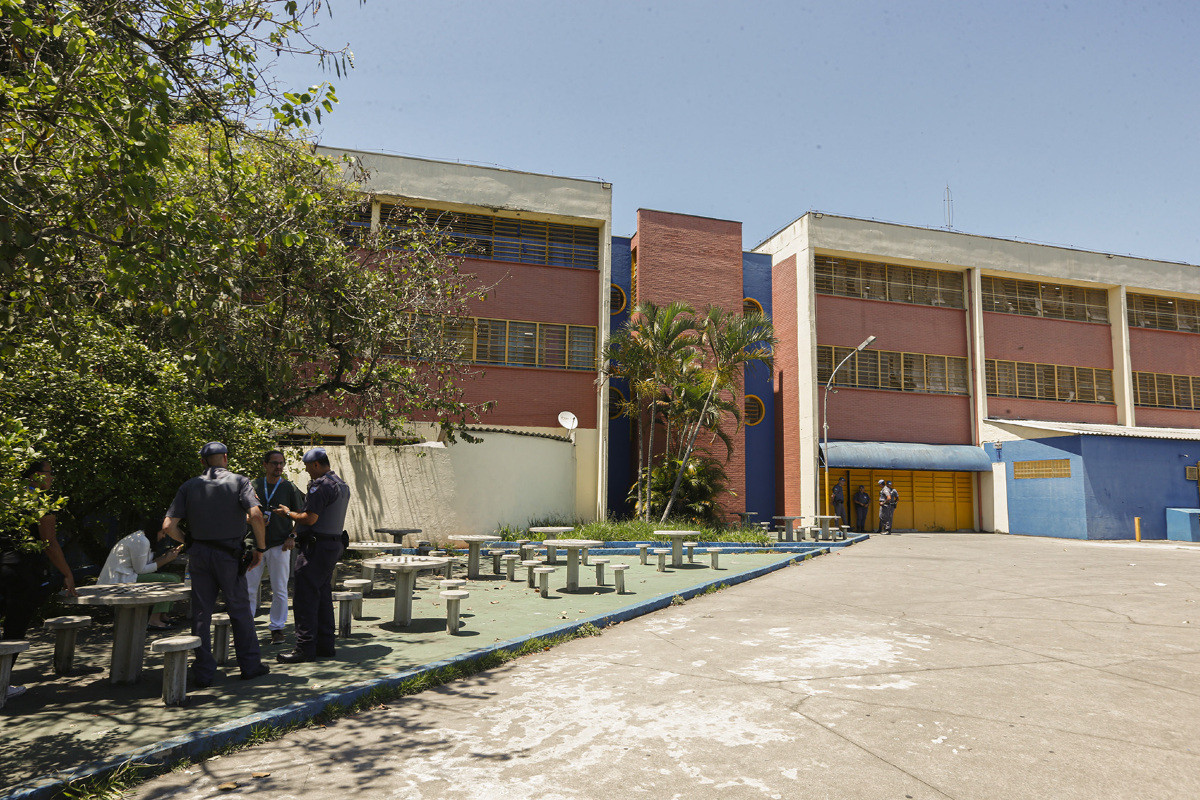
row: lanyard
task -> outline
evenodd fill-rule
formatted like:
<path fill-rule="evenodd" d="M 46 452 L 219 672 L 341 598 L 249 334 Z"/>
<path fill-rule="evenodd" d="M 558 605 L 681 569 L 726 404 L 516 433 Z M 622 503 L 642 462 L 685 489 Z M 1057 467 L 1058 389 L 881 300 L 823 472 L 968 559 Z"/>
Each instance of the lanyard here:
<path fill-rule="evenodd" d="M 276 493 L 280 485 L 283 481 L 282 478 L 277 481 L 272 489 L 268 492 L 266 479 L 264 477 L 263 481 L 263 485 L 265 497 L 265 504 L 269 510 L 271 508 L 270 504 L 274 494 Z"/>

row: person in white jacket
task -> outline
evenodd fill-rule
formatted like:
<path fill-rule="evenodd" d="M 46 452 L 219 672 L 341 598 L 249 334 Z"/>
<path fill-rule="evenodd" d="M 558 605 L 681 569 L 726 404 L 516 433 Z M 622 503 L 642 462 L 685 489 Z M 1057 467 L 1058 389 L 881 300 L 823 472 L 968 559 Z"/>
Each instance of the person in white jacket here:
<path fill-rule="evenodd" d="M 155 530 L 155 538 L 160 541 L 166 532 L 151 525 L 127 535 L 113 546 L 97 579 L 97 584 L 118 584 L 140 582 L 181 582 L 179 575 L 156 572 L 159 568 L 176 559 L 182 551 L 183 545 L 172 548 L 156 558 L 149 539 L 145 531 L 147 527 Z M 167 630 L 172 627 L 162 615 L 170 611 L 170 602 L 154 605 L 149 619 L 148 630 Z"/>

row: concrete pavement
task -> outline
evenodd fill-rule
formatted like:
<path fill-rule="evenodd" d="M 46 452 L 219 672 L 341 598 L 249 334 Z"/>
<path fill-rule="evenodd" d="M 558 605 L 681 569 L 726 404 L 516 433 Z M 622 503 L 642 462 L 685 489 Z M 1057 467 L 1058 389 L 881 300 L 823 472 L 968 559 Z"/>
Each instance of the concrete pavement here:
<path fill-rule="evenodd" d="M 1200 648 L 1195 629 L 1200 623 L 1200 549 L 1166 543 L 1108 544 L 996 535 L 909 534 L 886 537 L 608 629 L 599 637 L 580 640 L 373 711 L 156 778 L 136 792 L 144 800 L 245 796 L 268 798 L 354 793 L 358 798 L 1091 798 L 1102 797 L 1187 798 L 1200 796 Z"/>

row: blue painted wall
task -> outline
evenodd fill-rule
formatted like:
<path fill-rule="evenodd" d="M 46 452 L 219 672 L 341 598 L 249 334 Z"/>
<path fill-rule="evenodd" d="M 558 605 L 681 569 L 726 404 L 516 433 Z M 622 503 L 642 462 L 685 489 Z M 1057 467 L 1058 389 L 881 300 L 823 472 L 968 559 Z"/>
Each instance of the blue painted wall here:
<path fill-rule="evenodd" d="M 607 509 L 609 518 L 626 518 L 632 516 L 632 505 L 627 502 L 627 494 L 634 481 L 632 460 L 631 433 L 631 420 L 625 417 L 615 418 L 608 419 L 608 470 Z M 631 288 L 631 250 L 629 237 L 611 237 L 611 281 L 625 291 L 627 300 L 625 308 L 620 312 L 610 316 L 610 332 L 620 329 L 628 319 L 632 303 Z M 613 379 L 610 385 L 620 390 L 627 400 L 630 394 L 625 380 Z"/>
<path fill-rule="evenodd" d="M 1200 441 L 1135 438 L 1111 436 L 1083 436 L 1083 454 L 1087 469 L 1087 480 L 1084 488 L 1089 516 L 1089 539 L 1132 539 L 1134 535 L 1134 517 L 1141 516 L 1142 539 L 1166 539 L 1166 507 L 1196 507 L 1198 499 L 1197 483 L 1186 479 L 1185 467 L 1200 461 Z"/>
<path fill-rule="evenodd" d="M 984 446 L 994 461 L 1004 461 L 1008 496 L 1009 529 L 1012 533 L 1067 538 L 1088 539 L 1088 514 L 1084 493 L 1085 473 L 1081 436 L 1066 436 L 1035 440 L 1005 441 L 999 453 L 991 443 Z M 1071 478 L 1014 479 L 1012 461 L 1069 459 L 1071 464 Z"/>
<path fill-rule="evenodd" d="M 1142 539 L 1166 539 L 1166 509 L 1170 507 L 1195 507 L 1198 501 L 1197 482 L 1186 480 L 1185 467 L 1200 460 L 1200 441 L 1153 439 L 1116 436 L 1081 435 L 1004 443 L 999 453 L 991 443 L 984 446 L 993 460 L 1005 461 L 1010 531 L 1022 534 L 1105 540 L 1134 538 L 1134 517 L 1141 517 Z M 1069 458 L 1073 475 L 1068 478 L 1014 480 L 1012 461 Z"/>
<path fill-rule="evenodd" d="M 765 408 L 764 418 L 758 425 L 745 427 L 746 465 L 745 508 L 758 514 L 758 520 L 768 520 L 775 514 L 775 419 L 773 370 L 761 365 L 747 367 L 745 378 L 745 392 L 761 398 Z M 743 296 L 757 300 L 769 317 L 772 313 L 771 298 L 771 257 L 765 254 L 743 253 Z"/>

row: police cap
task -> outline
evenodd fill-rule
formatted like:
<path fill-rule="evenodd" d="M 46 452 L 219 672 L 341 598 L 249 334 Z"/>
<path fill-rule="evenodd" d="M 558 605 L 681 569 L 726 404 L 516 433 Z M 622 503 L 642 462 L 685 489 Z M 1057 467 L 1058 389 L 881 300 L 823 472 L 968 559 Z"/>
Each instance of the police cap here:
<path fill-rule="evenodd" d="M 328 460 L 327 453 L 323 447 L 314 447 L 306 452 L 302 458 L 303 463 L 309 463 L 317 461 Z"/>
<path fill-rule="evenodd" d="M 200 450 L 200 456 L 205 457 L 222 454 L 228 454 L 228 449 L 226 445 L 218 441 L 213 441 L 204 444 Z"/>

